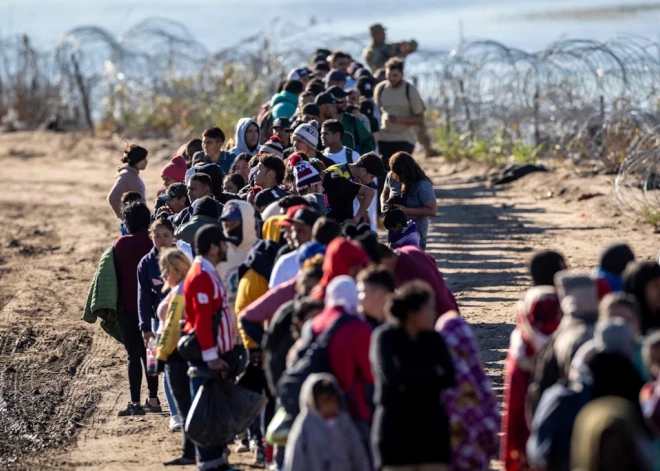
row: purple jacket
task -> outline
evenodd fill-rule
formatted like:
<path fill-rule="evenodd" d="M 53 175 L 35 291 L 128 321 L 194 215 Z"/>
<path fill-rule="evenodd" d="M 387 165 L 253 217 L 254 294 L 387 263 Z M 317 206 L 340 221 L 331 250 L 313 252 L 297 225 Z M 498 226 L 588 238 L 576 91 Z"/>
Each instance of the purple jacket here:
<path fill-rule="evenodd" d="M 396 233 L 392 232 L 388 232 L 388 241 L 391 249 L 397 249 L 408 245 L 418 247 L 420 246 L 420 235 L 418 231 L 416 223 L 412 220 L 410 220 L 401 232 Z"/>

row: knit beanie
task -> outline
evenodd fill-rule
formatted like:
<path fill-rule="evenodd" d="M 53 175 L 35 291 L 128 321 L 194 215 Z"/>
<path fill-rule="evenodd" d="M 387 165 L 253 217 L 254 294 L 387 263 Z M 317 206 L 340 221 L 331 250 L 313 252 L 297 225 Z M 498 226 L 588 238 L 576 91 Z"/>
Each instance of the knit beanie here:
<path fill-rule="evenodd" d="M 317 183 L 321 183 L 321 179 L 317 170 L 308 162 L 302 159 L 301 154 L 293 154 L 290 158 L 291 165 L 293 166 L 293 173 L 297 190 L 304 190 Z"/>
<path fill-rule="evenodd" d="M 219 219 L 221 214 L 221 208 L 217 201 L 210 196 L 205 196 L 194 202 L 193 216 L 203 216 L 210 217 L 214 219 Z"/>
<path fill-rule="evenodd" d="M 597 285 L 596 280 L 588 275 L 581 274 L 577 274 L 568 270 L 564 270 L 556 274 L 555 279 L 555 284 L 560 301 L 562 310 L 565 316 L 577 317 L 586 320 L 594 321 L 597 317 L 599 300 L 598 301 Z"/>
<path fill-rule="evenodd" d="M 283 160 L 283 153 L 284 149 L 278 136 L 271 136 L 268 141 L 261 146 L 259 151 L 259 155 L 265 154 L 269 154 L 274 155 L 279 158 Z"/>
<path fill-rule="evenodd" d="M 613 318 L 604 322 L 600 320 L 596 325 L 594 335 L 594 345 L 597 351 L 601 352 L 618 353 L 633 361 L 637 351 L 637 345 L 632 328 L 622 319 L 618 318 Z"/>
<path fill-rule="evenodd" d="M 291 137 L 299 139 L 307 144 L 312 148 L 316 149 L 318 145 L 319 139 L 318 123 L 314 120 L 306 124 L 302 124 L 295 129 Z"/>
<path fill-rule="evenodd" d="M 186 161 L 184 157 L 179 155 L 173 158 L 163 169 L 161 173 L 162 176 L 165 176 L 170 178 L 178 183 L 184 182 L 187 169 Z"/>

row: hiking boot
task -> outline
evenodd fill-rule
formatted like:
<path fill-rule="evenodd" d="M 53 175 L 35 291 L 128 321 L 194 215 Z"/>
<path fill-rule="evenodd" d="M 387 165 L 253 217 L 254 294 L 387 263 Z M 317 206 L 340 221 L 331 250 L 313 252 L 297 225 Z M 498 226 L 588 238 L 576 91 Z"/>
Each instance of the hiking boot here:
<path fill-rule="evenodd" d="M 118 412 L 118 416 L 120 417 L 140 415 L 145 415 L 146 412 L 142 406 L 138 404 L 134 404 L 129 402 L 126 407 L 126 408 Z"/>
<path fill-rule="evenodd" d="M 254 454 L 254 458 L 253 465 L 261 467 L 265 467 L 266 463 L 266 456 L 265 451 L 263 445 L 259 444 L 258 444 L 255 449 Z"/>
<path fill-rule="evenodd" d="M 180 415 L 170 416 L 169 426 L 170 430 L 175 431 L 181 430 L 182 426 L 182 423 Z"/>
<path fill-rule="evenodd" d="M 143 406 L 146 411 L 152 413 L 160 413 L 162 412 L 162 408 L 160 404 L 160 402 L 158 398 L 147 398 Z"/>

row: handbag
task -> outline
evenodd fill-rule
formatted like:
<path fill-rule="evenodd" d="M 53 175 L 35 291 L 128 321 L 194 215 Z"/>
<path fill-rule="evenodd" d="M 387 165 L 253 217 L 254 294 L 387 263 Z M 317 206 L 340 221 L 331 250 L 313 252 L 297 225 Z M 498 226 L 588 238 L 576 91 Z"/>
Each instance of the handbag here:
<path fill-rule="evenodd" d="M 198 339 L 196 337 L 194 330 L 189 333 L 182 333 L 178 343 L 177 344 L 177 349 L 182 358 L 187 362 L 196 363 L 203 362 L 202 354 Z"/>

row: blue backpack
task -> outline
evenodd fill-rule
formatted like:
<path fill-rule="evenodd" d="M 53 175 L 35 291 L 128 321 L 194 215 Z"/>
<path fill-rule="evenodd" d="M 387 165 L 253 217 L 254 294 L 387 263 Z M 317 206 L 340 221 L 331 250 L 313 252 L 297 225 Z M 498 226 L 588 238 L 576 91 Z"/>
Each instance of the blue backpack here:
<path fill-rule="evenodd" d="M 293 419 L 300 413 L 299 398 L 303 383 L 311 374 L 320 373 L 331 373 L 327 356 L 326 350 L 330 340 L 335 331 L 345 323 L 355 317 L 349 314 L 343 314 L 326 330 L 315 337 L 312 331 L 311 320 L 304 324 L 301 334 L 305 346 L 299 351 L 298 356 L 293 365 L 284 372 L 278 383 L 278 395 L 284 408 L 289 416 Z"/>

